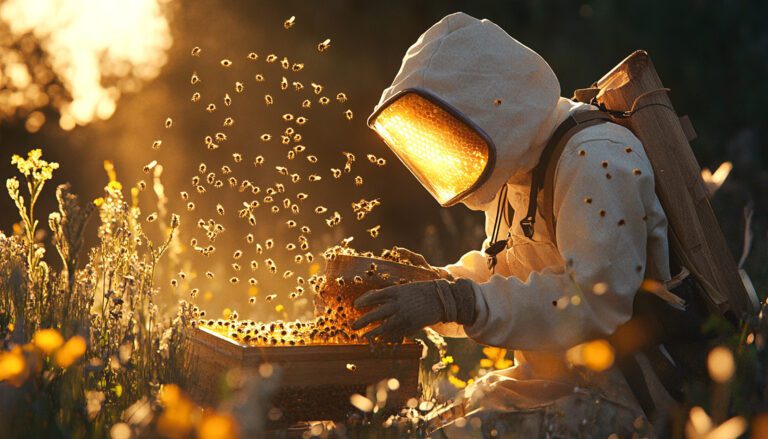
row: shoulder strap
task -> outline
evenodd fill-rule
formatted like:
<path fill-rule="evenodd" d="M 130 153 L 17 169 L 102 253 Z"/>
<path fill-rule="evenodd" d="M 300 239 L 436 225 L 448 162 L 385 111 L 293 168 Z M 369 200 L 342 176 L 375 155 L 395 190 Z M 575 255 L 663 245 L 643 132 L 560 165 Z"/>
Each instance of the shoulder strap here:
<path fill-rule="evenodd" d="M 525 217 L 520 221 L 525 236 L 531 239 L 534 233 L 534 226 L 538 201 L 538 192 L 543 188 L 548 188 L 543 194 L 543 202 L 539 209 L 542 216 L 545 220 L 551 238 L 554 242 L 556 238 L 556 227 L 554 213 L 554 179 L 558 161 L 566 145 L 572 136 L 585 128 L 613 120 L 608 113 L 598 110 L 589 110 L 572 114 L 558 126 L 542 152 L 539 162 L 532 172 L 532 181 L 530 191 L 528 210 Z"/>

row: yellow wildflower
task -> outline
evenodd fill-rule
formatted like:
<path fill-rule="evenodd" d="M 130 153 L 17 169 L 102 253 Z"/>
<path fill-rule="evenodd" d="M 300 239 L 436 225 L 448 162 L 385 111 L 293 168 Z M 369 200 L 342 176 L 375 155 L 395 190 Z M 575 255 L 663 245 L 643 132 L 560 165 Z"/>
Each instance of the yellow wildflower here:
<path fill-rule="evenodd" d="M 86 350 L 86 340 L 81 336 L 77 335 L 72 337 L 56 352 L 55 359 L 57 365 L 63 368 L 67 368 L 85 354 Z"/>
<path fill-rule="evenodd" d="M 36 331 L 33 337 L 33 344 L 45 354 L 50 355 L 55 350 L 59 348 L 64 343 L 64 339 L 56 329 L 51 328 L 49 329 L 44 329 Z"/>

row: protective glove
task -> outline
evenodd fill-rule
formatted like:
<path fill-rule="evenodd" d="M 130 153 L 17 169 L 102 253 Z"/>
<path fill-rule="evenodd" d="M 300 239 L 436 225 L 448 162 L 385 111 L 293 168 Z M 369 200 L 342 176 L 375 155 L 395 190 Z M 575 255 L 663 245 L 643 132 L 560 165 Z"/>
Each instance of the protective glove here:
<path fill-rule="evenodd" d="M 444 268 L 431 266 L 422 255 L 402 247 L 395 247 L 392 249 L 399 254 L 401 260 L 407 261 L 412 265 L 428 269 L 436 272 L 441 279 L 453 280 L 452 275 L 446 270 Z"/>
<path fill-rule="evenodd" d="M 362 309 L 377 305 L 378 306 L 361 317 L 353 323 L 352 328 L 358 330 L 380 320 L 382 323 L 365 334 L 368 339 L 398 343 L 406 336 L 414 333 L 422 328 L 442 322 L 456 322 L 463 325 L 472 325 L 475 320 L 475 294 L 470 279 L 460 279 L 455 282 L 439 279 L 439 280 L 415 282 L 407 284 L 390 286 L 382 289 L 369 291 L 362 295 L 354 302 L 355 308 Z"/>

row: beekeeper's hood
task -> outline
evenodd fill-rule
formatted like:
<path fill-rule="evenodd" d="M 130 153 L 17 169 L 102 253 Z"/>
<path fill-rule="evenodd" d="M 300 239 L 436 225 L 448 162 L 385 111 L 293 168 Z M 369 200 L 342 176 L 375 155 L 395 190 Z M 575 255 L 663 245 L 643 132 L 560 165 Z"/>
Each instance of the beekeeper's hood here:
<path fill-rule="evenodd" d="M 479 209 L 491 202 L 500 187 L 512 177 L 529 173 L 537 163 L 542 149 L 557 125 L 565 116 L 567 104 L 559 105 L 560 91 L 558 80 L 549 66 L 538 54 L 511 37 L 502 29 L 488 20 L 479 20 L 463 13 L 454 13 L 444 18 L 427 30 L 406 53 L 402 65 L 391 86 L 385 90 L 368 123 L 380 135 L 400 159 L 443 206 L 463 202 L 471 208 Z"/>

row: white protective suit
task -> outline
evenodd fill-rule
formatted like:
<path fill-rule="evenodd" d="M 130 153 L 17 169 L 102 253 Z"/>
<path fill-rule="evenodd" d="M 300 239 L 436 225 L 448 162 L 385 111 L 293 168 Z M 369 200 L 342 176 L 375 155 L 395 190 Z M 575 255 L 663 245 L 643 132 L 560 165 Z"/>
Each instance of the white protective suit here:
<path fill-rule="evenodd" d="M 379 106 L 402 89 L 419 88 L 432 92 L 460 111 L 489 135 L 496 147 L 497 159 L 489 179 L 462 202 L 471 209 L 486 211 L 486 247 L 492 232 L 500 189 L 505 183 L 514 214 L 500 230 L 499 240 L 512 233 L 507 249 L 499 254 L 494 274 L 488 269 L 486 256 L 480 251 L 467 252 L 456 264 L 445 267 L 454 277 L 473 279 L 476 296 L 476 321 L 472 326 L 438 325 L 434 328 L 446 336 L 469 336 L 478 343 L 515 349 L 516 366 L 490 374 L 466 392 L 474 407 L 511 411 L 543 407 L 584 387 L 595 389 L 606 398 L 630 408 L 636 414 L 642 413 L 620 372 L 614 368 L 602 373 L 588 373 L 571 368 L 565 361 L 564 351 L 582 342 L 606 337 L 631 317 L 633 299 L 644 278 L 669 280 L 666 217 L 654 191 L 653 171 L 641 143 L 627 128 L 605 122 L 581 131 L 569 140 L 558 164 L 555 181 L 554 212 L 557 219 L 557 237 L 549 236 L 543 217 L 537 214 L 534 238 L 525 238 L 518 221 L 526 214 L 532 169 L 537 165 L 542 150 L 558 125 L 571 113 L 590 108 L 561 97 L 559 83 L 553 71 L 541 57 L 488 20 L 478 20 L 460 12 L 447 16 L 425 32 L 407 52 L 392 86 L 384 90 Z"/>

